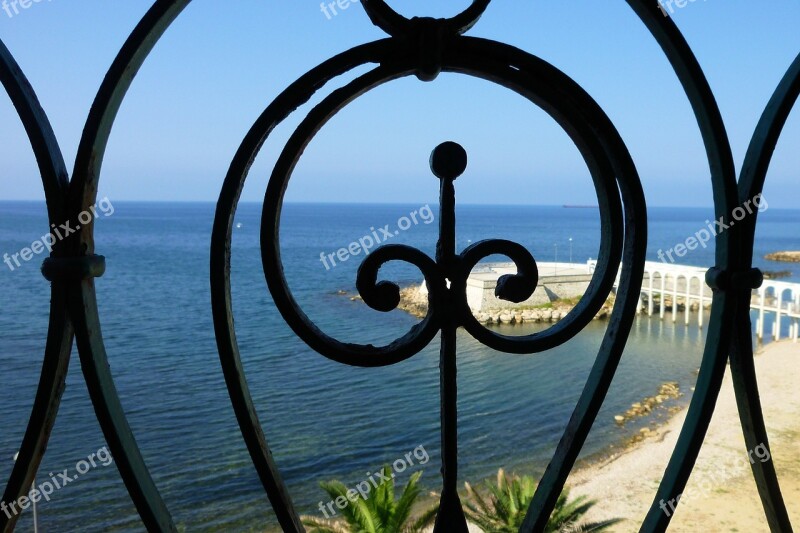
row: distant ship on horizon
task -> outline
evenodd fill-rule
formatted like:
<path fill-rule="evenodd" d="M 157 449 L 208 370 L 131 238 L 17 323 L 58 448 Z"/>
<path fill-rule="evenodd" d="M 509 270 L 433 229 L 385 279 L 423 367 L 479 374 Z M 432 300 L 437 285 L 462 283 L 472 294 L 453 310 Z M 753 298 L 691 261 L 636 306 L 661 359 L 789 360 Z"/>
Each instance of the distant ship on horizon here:
<path fill-rule="evenodd" d="M 596 205 L 564 205 L 561 207 L 565 208 L 578 209 L 587 209 L 589 208 L 596 209 L 600 207 Z"/>

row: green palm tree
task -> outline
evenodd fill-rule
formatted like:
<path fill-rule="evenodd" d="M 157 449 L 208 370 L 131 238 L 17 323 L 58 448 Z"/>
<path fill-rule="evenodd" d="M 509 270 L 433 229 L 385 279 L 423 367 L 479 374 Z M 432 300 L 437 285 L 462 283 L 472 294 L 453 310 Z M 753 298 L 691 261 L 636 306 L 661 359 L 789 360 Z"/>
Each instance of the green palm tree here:
<path fill-rule="evenodd" d="M 487 481 L 488 501 L 469 485 L 465 483 L 468 499 L 465 503 L 465 513 L 468 519 L 487 533 L 515 533 L 519 531 L 536 489 L 536 482 L 531 476 L 513 476 L 508 477 L 501 468 L 497 476 L 496 485 Z M 580 523 L 581 518 L 597 503 L 582 496 L 569 502 L 569 492 L 565 489 L 559 496 L 555 507 L 545 527 L 545 533 L 573 533 L 606 531 L 622 519 L 613 519 L 591 523 Z"/>
<path fill-rule="evenodd" d="M 302 517 L 303 524 L 309 528 L 309 533 L 420 533 L 426 527 L 432 524 L 437 515 L 438 505 L 428 509 L 415 520 L 411 521 L 411 510 L 421 493 L 418 483 L 423 472 L 417 472 L 412 475 L 399 498 L 395 501 L 394 482 L 389 465 L 383 468 L 383 480 L 365 497 L 359 493 L 357 500 L 352 501 L 347 498 L 348 489 L 344 484 L 338 481 L 323 482 L 319 484 L 332 500 L 343 497 L 349 502 L 341 511 L 342 521 L 319 519 L 315 517 Z"/>

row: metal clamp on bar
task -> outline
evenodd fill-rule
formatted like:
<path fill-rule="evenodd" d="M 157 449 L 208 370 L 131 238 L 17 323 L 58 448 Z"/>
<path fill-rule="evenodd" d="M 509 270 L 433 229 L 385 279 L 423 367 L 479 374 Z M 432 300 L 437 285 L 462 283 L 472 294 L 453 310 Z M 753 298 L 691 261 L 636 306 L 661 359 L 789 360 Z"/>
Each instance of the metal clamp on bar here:
<path fill-rule="evenodd" d="M 746 271 L 740 272 L 732 272 L 716 267 L 712 267 L 706 274 L 706 283 L 714 290 L 718 290 L 727 291 L 731 290 L 736 291 L 748 291 L 759 288 L 763 284 L 764 278 L 762 271 L 757 268 L 752 268 Z"/>
<path fill-rule="evenodd" d="M 49 257 L 44 260 L 41 269 L 43 275 L 49 282 L 60 281 L 73 281 L 101 277 L 105 271 L 105 257 L 98 255 L 92 255 L 80 257 Z"/>
<path fill-rule="evenodd" d="M 416 17 L 411 20 L 411 28 L 410 35 L 417 43 L 419 57 L 416 75 L 419 80 L 426 82 L 434 81 L 442 71 L 443 50 L 445 38 L 445 33 L 448 28 L 445 20 L 426 17 Z"/>

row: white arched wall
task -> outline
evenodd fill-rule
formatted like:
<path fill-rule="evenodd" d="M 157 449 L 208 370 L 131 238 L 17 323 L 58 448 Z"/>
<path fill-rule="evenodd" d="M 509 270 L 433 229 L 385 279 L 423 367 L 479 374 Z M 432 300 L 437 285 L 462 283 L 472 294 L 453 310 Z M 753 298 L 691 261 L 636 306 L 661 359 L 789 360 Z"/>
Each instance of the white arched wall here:
<path fill-rule="evenodd" d="M 690 312 L 693 302 L 698 304 L 698 327 L 703 327 L 705 305 L 711 302 L 713 295 L 705 280 L 705 270 L 698 267 L 675 265 L 652 261 L 647 261 L 645 265 L 644 272 L 645 277 L 642 287 L 642 292 L 648 294 L 647 313 L 651 317 L 656 311 L 662 320 L 666 314 L 665 296 L 672 298 L 675 303 L 679 296 L 685 300 L 684 321 L 687 326 L 690 321 Z M 790 328 L 790 336 L 796 343 L 800 337 L 800 283 L 791 283 L 774 280 L 765 280 L 761 287 L 754 292 L 756 296 L 751 307 L 759 311 L 756 323 L 756 332 L 759 339 L 763 339 L 764 317 L 766 313 L 776 313 L 776 325 L 782 320 L 789 320 Z M 673 303 L 672 322 L 677 322 L 677 306 Z M 781 330 L 775 328 L 772 333 L 776 339 L 780 339 Z M 659 307 L 655 309 L 654 298 L 659 295 Z"/>

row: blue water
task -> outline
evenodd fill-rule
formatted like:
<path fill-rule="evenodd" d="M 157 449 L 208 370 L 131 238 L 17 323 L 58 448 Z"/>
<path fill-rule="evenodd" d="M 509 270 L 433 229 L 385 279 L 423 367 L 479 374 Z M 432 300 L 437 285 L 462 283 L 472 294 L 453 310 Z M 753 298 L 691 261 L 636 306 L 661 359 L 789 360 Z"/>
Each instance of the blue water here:
<path fill-rule="evenodd" d="M 208 285 L 209 244 L 214 205 L 117 203 L 111 216 L 100 215 L 96 224 L 98 253 L 107 256 L 107 274 L 96 282 L 104 336 L 119 393 L 146 461 L 177 523 L 189 530 L 264 531 L 275 527 L 273 515 L 244 445 L 229 402 L 216 351 Z M 318 503 L 325 498 L 317 483 L 337 477 L 351 487 L 382 466 L 423 445 L 431 461 L 408 470 L 424 469 L 423 483 L 430 491 L 439 489 L 438 344 L 391 368 L 359 369 L 338 365 L 316 354 L 295 338 L 274 308 L 263 277 L 258 242 L 260 205 L 244 204 L 239 210 L 233 245 L 233 298 L 238 335 L 250 387 L 276 458 L 301 513 L 319 515 Z M 523 472 L 542 473 L 578 398 L 605 329 L 598 321 L 563 346 L 541 355 L 517 356 L 495 353 L 459 333 L 460 478 L 474 482 L 491 475 L 500 467 Z M 388 224 L 396 231 L 398 219 L 417 210 L 417 221 L 389 241 L 409 244 L 433 255 L 438 223 L 425 224 L 420 205 L 287 205 L 280 236 L 288 280 L 300 305 L 326 332 L 349 341 L 385 343 L 408 330 L 416 320 L 400 311 L 382 315 L 336 291 L 352 291 L 361 254 L 326 269 L 320 259 Z M 37 383 L 47 328 L 49 288 L 39 273 L 41 255 L 12 271 L 0 264 L 4 299 L 0 322 L 2 385 L 0 392 L 0 481 L 5 483 L 27 422 Z M 647 419 L 618 428 L 612 417 L 654 392 L 663 381 L 678 381 L 686 395 L 673 405 L 687 403 L 703 349 L 704 330 L 638 316 L 615 381 L 584 450 L 583 459 L 604 453 L 637 432 Z M 458 212 L 458 248 L 483 238 L 507 238 L 528 246 L 539 261 L 584 261 L 597 256 L 600 228 L 595 208 L 461 206 Z M 42 530 L 135 531 L 143 529 L 114 466 L 97 466 L 38 506 Z M 39 476 L 68 469 L 105 445 L 74 354 L 62 406 Z M 800 211 L 768 210 L 760 215 L 755 264 L 769 270 L 791 270 L 789 281 L 800 281 L 800 265 L 775 264 L 760 258 L 771 251 L 800 248 Z M 47 228 L 44 207 L 37 203 L 0 203 L 0 253 L 15 253 L 42 235 Z M 705 227 L 711 210 L 650 209 L 649 260 Z M 419 274 L 410 266 L 390 264 L 385 277 L 401 283 L 419 282 Z M 681 262 L 705 267 L 713 264 L 713 250 L 700 248 Z M 30 512 L 24 514 L 18 530 L 31 530 Z M 506 331 L 515 334 L 530 331 L 517 326 Z"/>

